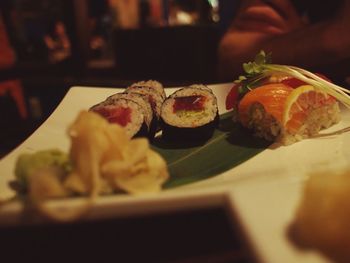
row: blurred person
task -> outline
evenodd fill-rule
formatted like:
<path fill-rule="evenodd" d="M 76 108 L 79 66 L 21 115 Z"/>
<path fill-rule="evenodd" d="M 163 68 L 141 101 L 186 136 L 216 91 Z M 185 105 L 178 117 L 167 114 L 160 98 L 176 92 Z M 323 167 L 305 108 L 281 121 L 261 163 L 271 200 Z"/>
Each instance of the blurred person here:
<path fill-rule="evenodd" d="M 70 57 L 71 53 L 71 44 L 67 34 L 66 31 L 64 23 L 61 21 L 57 21 L 53 23 L 53 28 L 50 33 L 44 36 L 44 40 L 49 52 L 49 56 L 48 58 L 50 63 L 55 64 L 63 61 Z"/>
<path fill-rule="evenodd" d="M 235 16 L 231 25 L 220 41 L 218 51 L 218 72 L 221 80 L 232 80 L 242 73 L 242 64 L 254 59 L 255 55 L 261 50 L 272 53 L 273 63 L 294 65 L 312 70 L 319 70 L 344 80 L 344 75 L 349 74 L 350 56 L 350 0 L 337 0 L 324 2 L 312 0 L 244 0 Z"/>

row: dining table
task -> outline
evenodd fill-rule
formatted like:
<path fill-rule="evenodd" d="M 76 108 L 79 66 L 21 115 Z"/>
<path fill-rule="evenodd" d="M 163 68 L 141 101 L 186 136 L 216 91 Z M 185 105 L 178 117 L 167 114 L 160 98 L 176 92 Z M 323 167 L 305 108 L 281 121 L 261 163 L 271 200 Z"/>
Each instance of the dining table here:
<path fill-rule="evenodd" d="M 208 207 L 203 205 L 196 208 L 178 209 L 162 212 L 149 212 L 112 218 L 95 218 L 91 220 L 64 223 L 51 221 L 32 224 L 23 217 L 22 224 L 0 223 L 0 243 L 2 258 L 10 262 L 34 261 L 39 262 L 85 262 L 172 262 L 176 263 L 189 262 L 253 262 L 253 258 L 247 250 L 245 246 L 238 227 L 231 224 L 232 217 L 222 202 L 216 202 Z M 102 79 L 86 76 L 82 78 L 65 77 L 63 86 L 80 86 L 97 88 L 102 87 L 126 87 L 136 80 L 128 79 L 123 80 L 106 78 Z M 192 81 L 166 81 L 165 87 L 177 87 L 191 85 Z M 40 81 L 39 86 L 46 86 L 54 80 L 43 76 Z M 16 148 L 2 153 L 2 161 Z M 26 83 L 36 83 L 39 81 L 26 76 Z M 46 120 L 34 126 L 32 133 L 35 133 Z M 45 118 L 50 118 L 51 111 Z M 61 84 L 62 79 L 56 81 Z M 20 144 L 16 147 L 21 148 Z"/>
<path fill-rule="evenodd" d="M 204 161 L 199 166 L 189 160 L 189 165 L 182 167 L 181 173 L 172 178 L 175 187 L 150 196 L 135 196 L 124 195 L 100 198 L 96 202 L 86 218 L 72 222 L 58 222 L 26 217 L 32 211 L 29 203 L 21 213 L 18 205 L 0 206 L 0 244 L 2 257 L 14 262 L 25 260 L 40 262 L 84 261 L 101 262 L 115 261 L 120 262 L 220 262 L 308 262 L 331 262 L 316 250 L 299 250 L 288 236 L 288 230 L 293 220 L 303 193 L 303 186 L 310 172 L 327 167 L 327 169 L 346 167 L 349 154 L 349 134 L 345 133 L 335 136 L 319 137 L 301 141 L 287 146 L 271 143 L 263 143 L 239 128 L 227 132 L 226 124 L 231 122 L 224 101 L 233 83 L 208 84 L 218 99 L 218 108 L 225 125 L 216 131 L 214 138 L 204 145 L 221 149 L 213 155 L 199 148 L 186 152 L 186 158 L 199 154 Z M 22 151 L 34 151 L 48 147 L 58 146 L 68 150 L 69 143 L 65 129 L 81 109 L 87 109 L 116 92 L 122 92 L 128 84 L 124 85 L 92 86 L 76 85 L 71 87 L 57 107 L 38 129 L 20 145 L 0 160 L 0 169 L 2 173 L 0 180 L 1 197 L 12 193 L 9 184 L 16 159 Z M 342 108 L 342 120 L 329 131 L 345 128 L 350 122 L 349 110 Z M 183 85 L 168 85 L 166 91 L 169 95 Z M 69 205 L 70 209 L 78 208 L 73 200 Z M 232 162 L 238 155 L 242 158 L 237 162 Z M 204 170 L 212 164 L 211 172 Z M 181 177 L 184 173 L 189 177 L 185 180 Z M 203 170 L 193 172 L 192 167 Z"/>

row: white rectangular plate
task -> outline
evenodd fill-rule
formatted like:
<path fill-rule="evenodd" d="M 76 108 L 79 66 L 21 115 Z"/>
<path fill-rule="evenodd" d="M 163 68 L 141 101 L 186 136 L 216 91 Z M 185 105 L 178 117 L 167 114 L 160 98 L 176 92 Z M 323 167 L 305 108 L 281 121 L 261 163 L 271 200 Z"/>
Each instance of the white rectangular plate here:
<path fill-rule="evenodd" d="M 240 165 L 215 177 L 196 183 L 164 191 L 158 194 L 138 196 L 122 195 L 104 197 L 99 199 L 86 217 L 85 220 L 110 217 L 116 218 L 126 216 L 165 212 L 216 206 L 222 206 L 228 209 L 236 219 L 232 218 L 232 223 L 237 219 L 250 246 L 259 260 L 263 262 L 328 262 L 318 252 L 303 252 L 296 249 L 288 239 L 286 231 L 293 217 L 302 193 L 302 187 L 308 174 L 316 169 L 342 169 L 347 167 L 347 161 L 350 155 L 350 133 L 345 133 L 340 135 L 305 140 L 289 146 L 281 146 L 273 145 L 268 149 Z M 110 95 L 120 91 L 122 89 L 110 88 L 72 87 L 52 115 L 21 145 L 0 161 L 0 201 L 5 200 L 15 194 L 8 183 L 15 178 L 13 171 L 17 157 L 22 153 L 51 148 L 58 148 L 65 151 L 69 150 L 69 140 L 66 134 L 67 128 L 81 110 L 87 110 L 93 105 L 100 102 Z M 0 224 L 22 224 L 26 223 L 21 216 L 21 204 L 13 202 L 0 207 Z M 226 111 L 224 106 L 225 98 L 232 84 L 210 85 L 218 99 L 220 114 Z M 350 126 L 350 112 L 343 110 L 342 115 L 342 121 L 326 132 Z M 84 200 L 77 199 L 63 203 L 67 209 L 73 209 Z M 170 88 L 166 90 L 169 95 L 174 89 Z"/>

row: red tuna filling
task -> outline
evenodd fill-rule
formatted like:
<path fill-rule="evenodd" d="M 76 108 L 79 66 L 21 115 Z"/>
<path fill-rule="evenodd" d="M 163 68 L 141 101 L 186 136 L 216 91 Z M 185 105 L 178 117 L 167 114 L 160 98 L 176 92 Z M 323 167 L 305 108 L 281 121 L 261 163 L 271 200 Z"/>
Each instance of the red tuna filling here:
<path fill-rule="evenodd" d="M 95 111 L 105 118 L 111 123 L 116 123 L 124 127 L 129 123 L 131 122 L 131 114 L 132 110 L 130 108 L 120 107 L 113 107 L 109 108 L 100 108 L 95 110 Z"/>
<path fill-rule="evenodd" d="M 176 97 L 175 100 L 175 102 L 173 106 L 173 112 L 182 111 L 200 111 L 204 109 L 204 105 L 206 100 L 206 97 L 198 95 L 194 95 L 192 96 L 180 97 Z"/>

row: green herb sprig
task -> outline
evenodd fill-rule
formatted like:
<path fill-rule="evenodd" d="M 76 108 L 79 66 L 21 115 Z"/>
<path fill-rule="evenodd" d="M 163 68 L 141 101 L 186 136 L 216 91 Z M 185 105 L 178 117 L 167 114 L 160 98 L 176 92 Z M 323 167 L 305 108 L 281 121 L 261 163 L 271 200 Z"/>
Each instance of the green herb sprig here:
<path fill-rule="evenodd" d="M 252 62 L 243 63 L 243 69 L 245 73 L 245 75 L 241 75 L 238 79 L 233 82 L 239 86 L 238 91 L 239 95 L 242 96 L 246 93 L 255 88 L 259 86 L 263 80 L 265 80 L 268 76 L 263 75 L 264 66 L 270 64 L 272 60 L 271 59 L 271 53 L 267 54 L 263 51 L 260 51 L 256 56 L 254 61 Z"/>
<path fill-rule="evenodd" d="M 283 75 L 296 78 L 306 83 L 311 85 L 317 89 L 326 93 L 334 97 L 343 104 L 350 109 L 350 91 L 333 83 L 332 83 L 321 78 L 315 74 L 303 69 L 293 66 L 274 64 L 271 63 L 271 54 L 267 54 L 263 51 L 260 51 L 255 58 L 253 62 L 244 63 L 243 68 L 246 74 L 238 78 L 235 83 L 239 85 L 239 94 L 242 95 L 248 92 L 258 86 L 261 85 L 262 81 L 266 80 L 272 76 L 279 75 Z"/>

